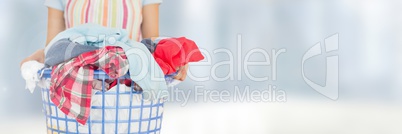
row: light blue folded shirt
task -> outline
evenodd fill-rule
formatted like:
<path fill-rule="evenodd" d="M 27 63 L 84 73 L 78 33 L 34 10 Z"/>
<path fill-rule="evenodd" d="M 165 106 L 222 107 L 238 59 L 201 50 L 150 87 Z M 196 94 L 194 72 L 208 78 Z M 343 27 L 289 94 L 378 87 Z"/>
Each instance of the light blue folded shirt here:
<path fill-rule="evenodd" d="M 88 23 L 71 28 L 64 31 L 60 33 L 54 37 L 45 49 L 45 56 L 49 48 L 56 42 L 61 39 L 67 38 L 73 42 L 85 45 L 93 46 L 97 47 L 110 46 L 118 46 L 122 48 L 127 56 L 128 61 L 130 66 L 129 68 L 130 78 L 140 86 L 143 90 L 144 99 L 148 99 L 151 100 L 164 97 L 167 95 L 161 91 L 168 89 L 163 72 L 145 45 L 139 42 L 134 41 L 130 40 L 128 36 L 127 31 L 123 29 L 119 29 L 104 27 L 96 24 L 92 24 Z"/>

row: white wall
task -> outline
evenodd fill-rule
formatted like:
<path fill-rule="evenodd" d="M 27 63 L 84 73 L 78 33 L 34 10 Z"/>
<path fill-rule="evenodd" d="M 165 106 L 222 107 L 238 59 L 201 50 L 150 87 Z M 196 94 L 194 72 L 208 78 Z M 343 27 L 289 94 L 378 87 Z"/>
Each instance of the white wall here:
<path fill-rule="evenodd" d="M 257 76 L 270 76 L 269 81 L 257 82 L 248 79 L 242 70 L 242 81 L 232 80 L 218 82 L 212 79 L 204 82 L 189 79 L 177 87 L 183 90 L 194 90 L 194 85 L 202 85 L 208 89 L 225 90 L 233 90 L 235 86 L 249 86 L 260 91 L 269 84 L 275 85 L 287 92 L 287 103 L 246 103 L 222 105 L 214 104 L 201 105 L 191 103 L 184 107 L 178 107 L 179 103 L 168 102 L 164 122 L 163 133 L 234 133 L 251 131 L 257 133 L 391 133 L 401 133 L 401 129 L 395 125 L 401 123 L 401 117 L 396 113 L 401 113 L 402 93 L 401 86 L 402 75 L 400 69 L 402 65 L 401 59 L 402 11 L 402 2 L 395 1 L 363 0 L 320 1 L 316 0 L 302 1 L 290 0 L 285 1 L 277 0 L 255 0 L 251 1 L 237 0 L 190 0 L 185 1 L 171 0 L 164 2 L 161 6 L 160 14 L 161 36 L 185 36 L 197 42 L 199 46 L 212 54 L 212 63 L 217 63 L 228 59 L 227 55 L 212 53 L 219 48 L 224 48 L 234 52 L 234 57 L 238 55 L 236 46 L 237 34 L 242 34 L 242 59 L 245 53 L 255 48 L 261 48 L 269 52 L 274 49 L 286 48 L 287 52 L 278 60 L 277 80 L 273 81 L 269 66 L 255 67 L 250 69 L 250 73 Z M 46 31 L 46 19 L 47 11 L 42 1 L 22 0 L 1 0 L 0 5 L 0 59 L 2 63 L 0 67 L 0 125 L 0 132 L 23 132 L 16 128 L 27 128 L 38 133 L 44 131 L 45 123 L 42 118 L 40 96 L 38 89 L 33 95 L 24 89 L 24 82 L 19 73 L 19 62 L 31 53 L 44 46 Z M 304 53 L 312 46 L 335 33 L 339 33 L 339 49 L 337 53 L 339 57 L 339 98 L 337 102 L 329 100 L 312 89 L 304 82 L 301 73 L 301 60 Z M 319 56 L 306 64 L 307 77 L 322 85 L 325 81 L 325 56 Z M 194 67 L 190 70 L 197 75 L 210 75 L 212 66 Z M 216 69 L 217 75 L 222 76 L 228 73 L 229 67 L 223 66 Z M 256 55 L 255 60 L 264 60 L 260 55 Z M 235 66 L 235 79 L 239 75 Z M 183 115 L 190 117 L 185 119 Z M 42 128 L 38 128 L 42 122 Z"/>

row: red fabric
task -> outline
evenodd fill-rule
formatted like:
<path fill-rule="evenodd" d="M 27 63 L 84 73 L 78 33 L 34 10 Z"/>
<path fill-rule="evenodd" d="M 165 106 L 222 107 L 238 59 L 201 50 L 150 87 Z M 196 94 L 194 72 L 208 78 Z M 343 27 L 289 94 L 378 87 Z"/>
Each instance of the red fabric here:
<path fill-rule="evenodd" d="M 91 104 L 92 87 L 94 70 L 100 69 L 107 73 L 112 78 L 117 78 L 126 74 L 128 70 L 128 63 L 127 58 L 124 52 L 120 47 L 106 46 L 105 48 L 81 54 L 81 55 L 68 61 L 53 67 L 50 88 L 51 101 L 65 114 L 76 119 L 80 124 L 85 124 L 89 116 L 89 112 Z M 186 39 L 184 36 L 179 38 L 170 38 L 159 41 L 153 55 L 156 61 L 166 75 L 171 74 L 176 72 L 178 68 L 190 62 L 196 62 L 202 60 L 204 58 L 197 46 L 192 40 Z M 131 86 L 132 81 L 128 79 L 120 82 Z M 116 81 L 107 82 L 110 88 L 116 85 Z M 135 89 L 140 90 L 140 86 L 136 86 Z"/>
<path fill-rule="evenodd" d="M 127 58 L 124 52 L 120 47 L 110 46 L 105 47 L 94 51 L 83 53 L 77 57 L 53 67 L 51 75 L 51 80 L 50 91 L 51 101 L 64 113 L 68 116 L 75 118 L 80 124 L 85 124 L 89 116 L 89 112 L 91 107 L 91 98 L 93 86 L 94 77 L 94 70 L 99 69 L 104 71 L 108 75 L 112 78 L 117 78 L 125 75 L 128 71 L 129 64 L 128 63 Z M 113 87 L 117 83 L 111 80 L 109 88 Z"/>
<path fill-rule="evenodd" d="M 160 40 L 156 46 L 156 48 L 153 54 L 154 57 L 156 61 L 165 74 L 171 74 L 176 72 L 178 68 L 190 62 L 196 62 L 201 60 L 205 58 L 204 57 L 201 53 L 194 41 L 188 39 L 184 37 L 180 37 L 178 38 L 169 38 Z"/>

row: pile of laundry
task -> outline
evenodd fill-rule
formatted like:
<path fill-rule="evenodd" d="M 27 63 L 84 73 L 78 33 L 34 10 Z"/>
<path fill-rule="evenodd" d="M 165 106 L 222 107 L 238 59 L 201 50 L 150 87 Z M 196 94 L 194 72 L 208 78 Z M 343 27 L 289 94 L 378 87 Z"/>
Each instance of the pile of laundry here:
<path fill-rule="evenodd" d="M 156 96 L 157 93 L 167 89 L 169 84 L 178 82 L 173 77 L 177 74 L 179 67 L 183 66 L 191 62 L 197 62 L 204 58 L 197 46 L 193 41 L 184 37 L 176 38 L 172 38 L 160 37 L 153 40 L 149 39 L 144 39 L 140 42 L 130 40 L 126 31 L 122 29 L 109 28 L 94 24 L 85 24 L 68 29 L 60 33 L 49 43 L 45 49 L 45 67 L 52 68 L 49 91 L 50 100 L 64 113 L 68 116 L 76 119 L 79 123 L 84 124 L 87 122 L 90 112 L 92 95 L 94 90 L 102 90 L 102 86 L 107 90 L 119 84 L 124 84 L 129 87 L 135 81 L 135 90 L 149 92 L 143 97 L 151 100 L 158 99 L 165 96 Z M 94 70 L 103 70 L 112 80 L 104 80 L 104 86 L 102 80 L 94 79 Z M 129 73 L 130 78 L 118 83 L 116 79 Z"/>

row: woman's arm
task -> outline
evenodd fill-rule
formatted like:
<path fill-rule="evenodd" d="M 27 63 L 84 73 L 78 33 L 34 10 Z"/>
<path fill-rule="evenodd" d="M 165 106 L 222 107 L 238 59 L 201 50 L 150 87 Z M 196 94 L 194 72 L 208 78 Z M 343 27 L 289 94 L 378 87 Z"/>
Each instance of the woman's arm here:
<path fill-rule="evenodd" d="M 65 30 L 66 29 L 65 26 L 64 16 L 64 12 L 53 8 L 48 7 L 48 21 L 47 32 L 46 45 L 59 33 Z"/>
<path fill-rule="evenodd" d="M 159 4 L 151 4 L 143 7 L 142 11 L 143 19 L 141 27 L 142 35 L 143 38 L 147 38 L 158 37 L 159 35 Z"/>
<path fill-rule="evenodd" d="M 63 13 L 64 12 L 59 10 L 51 8 L 48 8 L 48 21 L 47 32 L 46 45 L 59 33 L 64 30 L 65 30 L 65 26 Z M 20 66 L 24 63 L 31 60 L 35 60 L 41 63 L 44 63 L 44 57 L 45 57 L 44 53 L 44 49 L 39 49 L 41 50 L 38 50 L 28 57 L 21 61 Z"/>
<path fill-rule="evenodd" d="M 152 38 L 152 40 L 156 37 L 160 36 L 159 35 L 159 4 L 151 4 L 143 7 L 143 20 L 141 28 L 142 30 L 142 34 L 143 38 Z M 178 74 L 173 78 L 183 81 L 186 77 L 187 72 L 188 68 L 188 64 L 184 66 L 180 67 Z"/>

